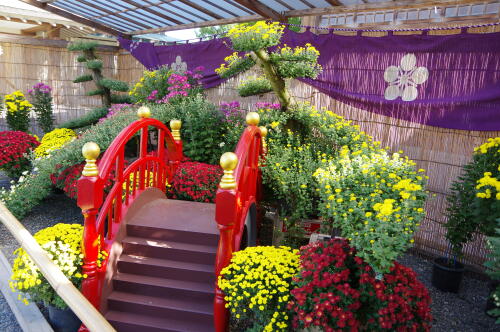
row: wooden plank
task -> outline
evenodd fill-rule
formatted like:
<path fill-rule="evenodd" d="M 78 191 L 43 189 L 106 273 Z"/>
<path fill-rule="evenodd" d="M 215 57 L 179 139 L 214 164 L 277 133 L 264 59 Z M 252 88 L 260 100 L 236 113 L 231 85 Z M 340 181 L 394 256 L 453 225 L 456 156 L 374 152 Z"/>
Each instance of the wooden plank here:
<path fill-rule="evenodd" d="M 333 6 L 343 6 L 343 5 L 340 1 L 336 0 L 324 0 L 328 3 Z"/>
<path fill-rule="evenodd" d="M 26 36 L 14 35 L 10 34 L 0 33 L 0 42 L 4 42 L 9 43 L 26 45 L 41 46 L 62 48 L 66 48 L 69 42 L 65 40 L 57 39 L 47 39 L 33 38 Z M 98 45 L 97 49 L 104 51 L 116 52 L 120 49 L 118 46 L 114 46 Z"/>
<path fill-rule="evenodd" d="M 223 19 L 223 17 L 217 14 L 212 12 L 201 6 L 188 0 L 179 0 L 179 2 L 181 2 L 186 5 L 195 9 L 209 16 L 219 20 L 219 19 Z M 187 12 L 191 14 L 191 12 L 187 11 Z M 215 25 L 217 24 L 212 24 Z"/>
<path fill-rule="evenodd" d="M 19 0 L 28 4 L 47 11 L 74 21 L 94 28 L 103 32 L 113 35 L 118 36 L 122 36 L 126 38 L 131 38 L 130 35 L 125 32 L 118 31 L 113 28 L 74 14 L 56 7 L 48 3 L 42 3 L 35 0 Z"/>
<path fill-rule="evenodd" d="M 232 0 L 247 8 L 258 14 L 264 18 L 268 18 L 279 21 L 284 21 L 287 19 L 283 15 L 275 11 L 271 8 L 265 5 L 259 1 L 239 0 Z"/>
<path fill-rule="evenodd" d="M 480 4 L 484 3 L 477 0 L 442 0 L 438 1 L 420 0 L 402 0 L 395 2 L 369 2 L 357 5 L 341 6 L 335 6 L 323 8 L 316 8 L 300 10 L 292 10 L 283 13 L 287 17 L 312 16 L 318 16 L 332 14 L 353 14 L 361 12 L 380 11 L 406 10 L 411 9 L 424 9 L 433 8 L 434 6 L 441 7 L 448 5 L 459 5 Z"/>
<path fill-rule="evenodd" d="M 26 252 L 55 291 L 82 321 L 91 332 L 112 332 L 116 331 L 104 317 L 99 312 L 68 279 L 59 268 L 49 257 L 46 251 L 40 246 L 29 232 L 25 228 L 10 212 L 1 202 L 0 205 L 0 221 L 5 225 L 7 229 Z"/>
<path fill-rule="evenodd" d="M 130 0 L 121 0 L 129 4 L 134 6 L 138 9 L 141 9 L 156 16 L 160 17 L 164 19 L 172 22 L 176 24 L 181 24 L 183 23 L 174 18 L 163 14 L 157 11 L 152 10 L 149 6 L 143 5 L 141 5 L 134 1 Z"/>
<path fill-rule="evenodd" d="M 118 14 L 104 7 L 99 6 L 94 3 L 91 3 L 85 0 L 80 0 L 78 1 L 92 8 L 95 8 L 96 10 L 108 13 L 111 17 L 110 18 L 114 17 L 113 16 L 129 22 L 137 26 L 145 28 L 152 28 L 152 26 L 144 24 L 141 22 L 136 21 L 129 18 L 123 15 L 119 14 Z M 96 17 L 89 17 L 89 19 L 98 18 Z"/>
<path fill-rule="evenodd" d="M 130 31 L 129 33 L 133 35 L 153 33 L 157 33 L 169 31 L 174 31 L 178 30 L 195 28 L 227 24 L 248 22 L 260 20 L 263 18 L 259 15 L 254 15 L 250 16 L 246 16 L 238 17 L 227 19 L 223 19 L 207 21 L 170 26 L 163 27 L 151 29 L 143 30 Z"/>

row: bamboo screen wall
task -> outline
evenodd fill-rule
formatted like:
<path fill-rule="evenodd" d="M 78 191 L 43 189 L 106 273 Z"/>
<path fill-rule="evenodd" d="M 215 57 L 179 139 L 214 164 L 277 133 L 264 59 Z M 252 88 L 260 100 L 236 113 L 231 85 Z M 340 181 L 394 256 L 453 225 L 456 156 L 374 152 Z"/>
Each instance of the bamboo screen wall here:
<path fill-rule="evenodd" d="M 307 101 L 318 107 L 325 107 L 360 125 L 361 129 L 395 151 L 402 150 L 422 168 L 426 169 L 429 177 L 428 189 L 434 195 L 427 200 L 427 214 L 416 237 L 416 248 L 425 253 L 432 255 L 442 255 L 448 248 L 444 237 L 445 231 L 442 225 L 446 222 L 444 211 L 448 189 L 451 183 L 460 172 L 461 166 L 469 161 L 474 147 L 482 143 L 489 137 L 499 136 L 500 132 L 481 132 L 444 129 L 422 125 L 391 118 L 357 109 L 341 103 L 298 81 L 293 81 L 290 89 L 297 100 Z M 84 96 L 85 88 L 80 84 L 74 84 L 70 81 L 85 70 L 76 61 L 76 55 L 67 51 L 63 48 L 52 48 L 4 43 L 0 43 L 5 53 L 0 58 L 0 94 L 10 93 L 16 89 L 26 90 L 35 83 L 42 80 L 54 87 L 57 121 L 60 122 L 77 117 L 92 107 L 99 104 L 99 98 Z M 125 51 L 102 53 L 107 74 L 127 82 L 135 82 L 141 77 L 144 67 Z M 273 101 L 273 96 L 269 94 L 254 97 L 242 98 L 237 95 L 236 86 L 246 75 L 244 74 L 206 92 L 209 99 L 218 105 L 221 101 L 239 100 L 245 109 L 251 109 L 253 104 L 258 101 Z M 480 269 L 486 253 L 483 238 L 479 237 L 464 248 L 465 262 Z M 499 26 L 493 27 L 469 29 L 469 32 L 487 32 L 500 31 Z M 434 31 L 440 34 L 459 33 L 460 29 L 452 30 Z M 3 121 L 0 125 L 0 131 L 5 129 Z M 372 33 L 373 37 L 381 36 L 381 33 Z"/>
<path fill-rule="evenodd" d="M 68 51 L 62 47 L 51 47 L 12 43 L 0 41 L 0 46 L 3 52 L 0 56 L 0 97 L 20 89 L 25 94 L 35 83 L 42 82 L 53 87 L 53 92 L 56 122 L 61 123 L 79 117 L 92 108 L 100 106 L 101 102 L 99 97 L 88 97 L 84 93 L 93 89 L 93 82 L 74 84 L 72 80 L 86 71 L 85 67 L 76 61 L 77 53 Z M 98 51 L 104 62 L 103 68 L 104 72 L 109 77 L 116 77 L 118 73 L 117 68 L 118 53 L 110 51 Z M 3 112 L 0 119 L 0 130 L 7 130 Z M 38 134 L 40 132 L 32 116 L 32 131 Z"/>

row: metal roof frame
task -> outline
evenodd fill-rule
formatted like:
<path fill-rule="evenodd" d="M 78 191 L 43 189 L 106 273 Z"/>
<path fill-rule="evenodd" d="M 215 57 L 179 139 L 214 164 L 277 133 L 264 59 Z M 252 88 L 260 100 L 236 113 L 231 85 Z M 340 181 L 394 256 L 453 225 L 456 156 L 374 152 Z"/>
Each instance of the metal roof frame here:
<path fill-rule="evenodd" d="M 290 17 L 333 15 L 355 16 L 359 13 L 374 13 L 374 15 L 391 12 L 396 13 L 410 9 L 427 10 L 438 7 L 443 8 L 457 6 L 469 6 L 473 4 L 494 2 L 486 0 L 442 0 L 438 1 L 422 0 L 388 0 L 384 1 L 370 0 L 231 0 L 20 0 L 29 4 L 113 35 L 120 35 L 129 38 L 134 35 L 153 33 L 201 27 L 268 19 L 284 22 Z"/>

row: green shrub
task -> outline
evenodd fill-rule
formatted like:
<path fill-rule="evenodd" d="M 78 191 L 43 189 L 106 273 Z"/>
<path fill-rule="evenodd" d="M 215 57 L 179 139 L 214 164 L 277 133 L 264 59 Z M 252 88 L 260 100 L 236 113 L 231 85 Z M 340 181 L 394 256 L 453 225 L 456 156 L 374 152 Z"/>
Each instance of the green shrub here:
<path fill-rule="evenodd" d="M 473 238 L 475 233 L 481 233 L 490 236 L 495 235 L 496 219 L 500 218 L 500 201 L 495 198 L 496 192 L 500 193 L 495 187 L 495 180 L 500 178 L 500 170 L 498 169 L 500 162 L 500 137 L 495 138 L 491 138 L 480 147 L 476 148 L 471 162 L 463 166 L 463 173 L 451 184 L 450 194 L 447 199 L 448 201 L 447 213 L 448 221 L 445 225 L 447 232 L 446 236 L 452 246 L 455 255 L 461 255 L 461 250 L 464 245 Z M 497 180 L 498 187 L 500 190 L 500 182 Z"/>
<path fill-rule="evenodd" d="M 78 41 L 70 44 L 67 47 L 69 51 L 93 51 L 98 45 L 98 43 L 94 41 Z"/>
<path fill-rule="evenodd" d="M 90 59 L 92 60 L 87 60 L 86 65 L 87 68 L 90 69 L 102 69 L 103 65 L 103 64 L 102 60 L 96 59 Z"/>
<path fill-rule="evenodd" d="M 24 94 L 18 90 L 4 97 L 6 109 L 6 120 L 8 125 L 11 130 L 16 131 L 28 132 L 29 128 L 29 114 L 32 106 L 25 98 Z"/>
<path fill-rule="evenodd" d="M 40 82 L 34 85 L 31 90 L 27 91 L 30 95 L 32 100 L 33 106 L 38 122 L 44 133 L 47 133 L 54 129 L 54 119 L 52 107 L 52 102 L 51 87 Z"/>
<path fill-rule="evenodd" d="M 257 95 L 273 91 L 270 80 L 262 76 L 260 77 L 253 77 L 249 78 L 241 83 L 238 87 L 238 93 L 241 97 L 245 97 L 255 95 Z"/>
<path fill-rule="evenodd" d="M 51 191 L 52 183 L 50 178 L 55 172 L 60 173 L 69 167 L 84 162 L 81 150 L 84 144 L 91 141 L 97 143 L 103 153 L 109 146 L 122 129 L 137 119 L 135 110 L 118 112 L 118 113 L 102 122 L 91 127 L 85 131 L 76 139 L 68 143 L 62 149 L 54 151 L 49 158 L 40 160 L 36 163 L 37 173 L 29 175 L 23 183 L 18 185 L 14 191 L 0 197 L 5 203 L 8 208 L 16 217 L 20 219 L 30 212 L 32 208 L 41 202 Z M 201 133 L 196 132 L 196 130 L 202 131 L 204 127 L 210 127 L 215 129 L 218 127 L 213 118 L 215 107 L 200 96 L 186 99 L 178 105 L 162 104 L 151 105 L 152 117 L 166 123 L 173 119 L 184 119 L 179 115 L 190 114 L 185 116 L 186 120 L 181 133 L 187 151 L 193 151 L 187 156 L 192 158 L 207 159 L 214 163 L 219 160 L 220 156 L 224 151 L 217 145 L 217 141 L 213 138 L 216 148 L 212 148 L 211 152 L 201 151 L 196 153 L 198 146 L 190 148 L 190 142 L 200 139 L 207 140 L 209 139 Z M 197 119 L 196 112 L 202 113 L 204 110 L 207 114 L 204 125 L 192 123 Z"/>
<path fill-rule="evenodd" d="M 82 75 L 78 77 L 73 80 L 73 83 L 79 83 L 91 81 L 93 80 L 93 76 L 90 74 L 85 74 L 87 75 Z"/>
<path fill-rule="evenodd" d="M 492 279 L 500 282 L 500 218 L 497 219 L 496 234 L 493 236 L 488 237 L 488 241 L 490 252 L 488 255 L 488 259 L 484 265 L 487 267 L 487 273 Z M 498 318 L 497 319 L 496 324 L 500 324 L 500 284 L 494 291 L 492 295 L 493 300 L 496 306 L 497 307 L 488 312 L 490 314 Z"/>
<path fill-rule="evenodd" d="M 224 148 L 225 144 L 224 138 L 225 128 L 222 115 L 219 111 L 216 106 L 206 101 L 202 96 L 199 95 L 194 97 L 185 99 L 175 106 L 168 104 L 151 104 L 151 109 L 165 114 L 163 118 L 170 119 L 178 119 L 182 121 L 181 135 L 183 143 L 183 147 L 185 156 L 195 161 L 211 164 L 217 164 L 222 153 L 228 151 Z"/>
<path fill-rule="evenodd" d="M 84 115 L 76 119 L 71 120 L 63 123 L 58 126 L 58 128 L 62 128 L 75 129 L 85 127 L 94 124 L 98 122 L 100 118 L 104 117 L 108 113 L 108 109 L 104 107 L 100 107 L 102 108 L 97 108 L 93 109 Z"/>
<path fill-rule="evenodd" d="M 113 91 L 126 92 L 129 90 L 128 84 L 124 82 L 117 80 L 106 78 L 104 78 L 99 81 L 100 85 Z"/>

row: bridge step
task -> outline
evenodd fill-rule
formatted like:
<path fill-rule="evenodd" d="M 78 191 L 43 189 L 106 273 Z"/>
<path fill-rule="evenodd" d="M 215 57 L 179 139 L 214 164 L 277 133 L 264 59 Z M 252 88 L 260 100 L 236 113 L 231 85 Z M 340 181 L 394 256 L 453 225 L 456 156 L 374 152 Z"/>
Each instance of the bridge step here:
<path fill-rule="evenodd" d="M 112 282 L 113 289 L 107 300 L 108 311 L 105 316 L 119 332 L 125 331 L 175 331 L 206 332 L 213 331 L 213 308 L 215 273 L 214 265 L 218 241 L 218 232 L 215 221 L 215 205 L 202 203 L 156 199 L 144 205 L 127 225 L 126 234 L 122 241 L 123 251 L 118 260 L 117 269 Z"/>
<path fill-rule="evenodd" d="M 109 311 L 105 316 L 108 321 L 114 326 L 117 331 L 122 332 L 201 332 L 213 331 L 212 324 L 208 325 L 204 323 L 193 321 L 175 320 L 170 318 L 151 316 L 147 316 L 130 312 L 113 311 Z"/>

